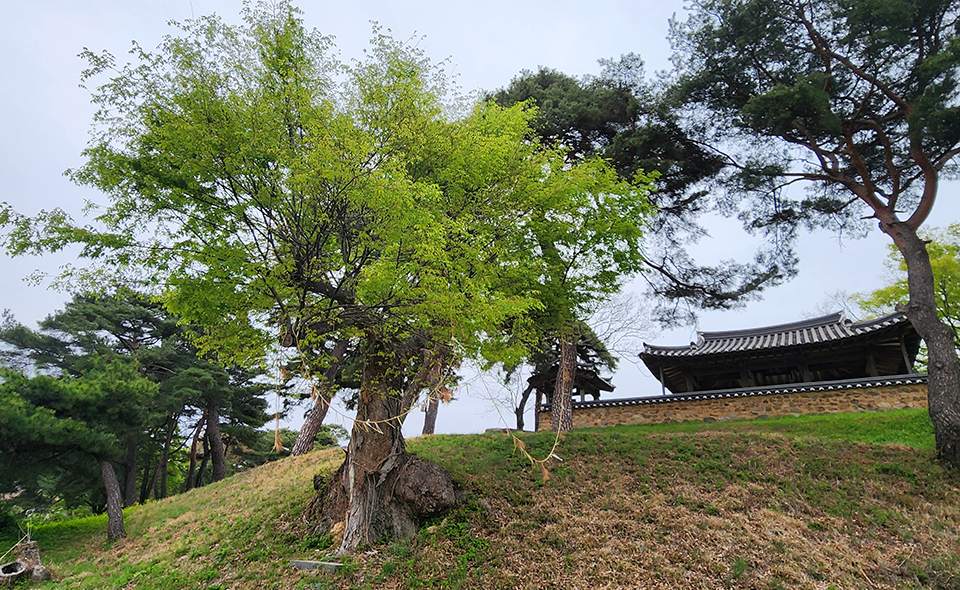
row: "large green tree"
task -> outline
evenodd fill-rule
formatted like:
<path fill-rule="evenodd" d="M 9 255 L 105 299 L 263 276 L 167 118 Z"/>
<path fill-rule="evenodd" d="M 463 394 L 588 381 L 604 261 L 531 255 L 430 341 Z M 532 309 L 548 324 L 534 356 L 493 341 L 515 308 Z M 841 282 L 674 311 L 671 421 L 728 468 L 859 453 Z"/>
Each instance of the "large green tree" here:
<path fill-rule="evenodd" d="M 529 313 L 529 318 L 539 331 L 556 342 L 559 364 L 552 401 L 552 429 L 559 432 L 572 430 L 572 393 L 576 379 L 578 342 L 590 330 L 583 321 L 598 304 L 619 290 L 623 279 L 642 271 L 641 231 L 648 209 L 645 202 L 613 198 L 592 190 L 584 191 L 581 183 L 560 188 L 534 210 L 529 222 L 529 229 L 535 242 L 533 253 L 544 271 L 532 276 L 533 282 L 516 284 L 525 292 L 538 291 L 540 305 Z M 577 164 L 572 170 L 598 178 L 606 177 L 611 186 L 616 184 L 615 171 L 602 165 L 600 158 L 591 158 Z M 639 172 L 635 180 L 646 185 L 651 180 Z"/>
<path fill-rule="evenodd" d="M 120 67 L 109 54 L 86 54 L 91 64 L 86 81 L 114 72 L 92 94 L 100 108 L 85 165 L 71 174 L 75 181 L 97 187 L 110 198 L 93 225 L 79 225 L 59 211 L 24 219 L 7 210 L 7 249 L 17 253 L 83 243 L 82 255 L 97 260 L 105 273 L 116 267 L 135 267 L 162 292 L 166 306 L 206 329 L 196 343 L 234 363 L 261 362 L 279 345 L 303 353 L 322 350 L 324 343 L 350 339 L 362 365 L 356 417 L 344 464 L 328 481 L 317 514 L 320 524 L 343 532 L 341 551 L 413 531 L 420 521 L 453 505 L 457 494 L 444 470 L 407 454 L 400 429 L 403 384 L 416 374 L 425 350 L 450 349 L 451 361 L 470 356 L 496 361 L 517 357 L 516 335 L 528 311 L 541 305 L 537 290 L 519 290 L 547 273 L 531 225 L 547 226 L 550 208 L 568 226 L 610 210 L 644 208 L 644 190 L 620 183 L 599 159 L 571 167 L 560 152 L 543 149 L 530 139 L 528 110 L 485 105 L 469 108 L 449 101 L 443 71 L 431 65 L 417 50 L 377 33 L 365 58 L 347 66 L 336 60 L 330 40 L 304 28 L 297 10 L 283 2 L 247 9 L 243 26 L 227 26 L 214 16 L 186 22 L 153 53 L 135 50 L 136 64 Z M 629 234 L 620 245 L 634 247 L 635 236 Z"/>
<path fill-rule="evenodd" d="M 631 53 L 618 61 L 604 60 L 601 75 L 580 79 L 546 68 L 521 73 L 507 87 L 487 97 L 500 105 L 530 104 L 536 106 L 533 128 L 544 146 L 561 146 L 568 162 L 575 163 L 598 157 L 607 161 L 623 181 L 653 182 L 657 189 L 651 197 L 654 207 L 641 248 L 618 258 L 609 255 L 613 250 L 597 239 L 621 238 L 626 227 L 635 227 L 636 212 L 613 210 L 599 220 L 627 222 L 594 228 L 558 227 L 554 219 L 539 232 L 540 255 L 550 271 L 542 282 L 545 306 L 533 312 L 533 320 L 542 333 L 541 340 L 555 348 L 558 365 L 551 401 L 552 429 L 560 431 L 572 429 L 572 390 L 577 379 L 577 342 L 592 332 L 584 321 L 609 293 L 610 277 L 579 272 L 580 281 L 571 281 L 569 267 L 603 269 L 617 276 L 632 276 L 641 270 L 654 295 L 660 320 L 668 324 L 693 317 L 690 307 L 729 308 L 793 274 L 793 259 L 771 251 L 759 253 L 753 263 L 727 263 L 716 267 L 698 266 L 684 249 L 704 233 L 696 221 L 710 195 L 701 185 L 723 167 L 723 158 L 697 144 L 680 126 L 658 90 L 645 80 L 641 58 Z M 543 358 L 537 352 L 527 359 L 541 374 Z M 595 255 L 589 265 L 578 259 L 584 251 Z M 542 352 L 544 343 L 534 348 Z"/>
<path fill-rule="evenodd" d="M 960 365 L 955 354 L 952 329 L 938 319 L 933 276 L 926 245 L 917 232 L 933 211 L 941 178 L 954 175 L 960 143 L 960 104 L 957 100 L 960 44 L 957 28 L 960 4 L 954 0 L 707 0 L 696 3 L 687 21 L 675 24 L 672 35 L 680 71 L 679 94 L 688 107 L 684 120 L 702 126 L 706 142 L 729 159 L 724 193 L 718 197 L 730 213 L 741 216 L 749 230 L 762 233 L 781 248 L 789 251 L 798 226 L 825 227 L 857 231 L 859 218 L 874 218 L 903 255 L 907 269 L 910 300 L 902 309 L 926 342 L 929 352 L 929 405 L 939 456 L 948 464 L 960 467 Z M 804 181 L 810 189 L 804 193 L 789 188 Z"/>

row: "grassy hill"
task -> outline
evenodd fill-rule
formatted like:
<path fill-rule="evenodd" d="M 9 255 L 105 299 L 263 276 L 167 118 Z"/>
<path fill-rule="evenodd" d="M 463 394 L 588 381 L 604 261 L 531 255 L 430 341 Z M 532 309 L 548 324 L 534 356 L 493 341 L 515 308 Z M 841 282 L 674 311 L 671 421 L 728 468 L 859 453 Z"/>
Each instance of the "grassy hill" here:
<path fill-rule="evenodd" d="M 341 450 L 321 451 L 267 465 L 176 497 L 126 511 L 127 540 L 106 544 L 103 517 L 44 526 L 33 532 L 46 563 L 61 581 L 48 588 L 299 588 L 303 589 L 354 588 L 960 588 L 960 473 L 944 471 L 934 460 L 931 427 L 925 412 L 900 412 L 779 419 L 725 424 L 694 424 L 578 430 L 562 439 L 547 480 L 516 449 L 508 434 L 426 437 L 409 441 L 411 451 L 445 465 L 470 493 L 470 503 L 455 513 L 424 526 L 414 539 L 373 547 L 347 560 L 340 572 L 299 572 L 287 564 L 293 558 L 315 559 L 325 553 L 329 539 L 304 537 L 302 510 L 312 494 L 312 475 L 334 469 L 342 457 Z M 536 457 L 550 454 L 552 435 L 520 433 L 525 448 Z"/>

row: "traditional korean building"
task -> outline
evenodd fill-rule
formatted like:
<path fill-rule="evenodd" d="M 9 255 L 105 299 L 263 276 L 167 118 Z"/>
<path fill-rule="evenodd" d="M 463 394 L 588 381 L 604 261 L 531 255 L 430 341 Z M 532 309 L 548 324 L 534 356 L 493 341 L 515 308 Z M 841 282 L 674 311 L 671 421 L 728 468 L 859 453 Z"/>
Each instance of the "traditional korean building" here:
<path fill-rule="evenodd" d="M 854 322 L 841 312 L 798 322 L 752 329 L 717 332 L 698 332 L 697 340 L 685 346 L 662 346 L 646 344 L 640 358 L 662 385 L 662 395 L 633 398 L 574 402 L 574 427 L 626 424 L 643 424 L 695 420 L 718 421 L 774 416 L 926 407 L 926 375 L 913 372 L 921 340 L 911 322 L 899 312 L 871 320 Z M 549 405 L 541 406 L 540 427 L 549 426 Z"/>
<path fill-rule="evenodd" d="M 910 321 L 903 314 L 895 313 L 871 320 L 853 322 L 840 312 L 799 322 L 752 329 L 716 332 L 698 332 L 698 340 L 686 346 L 658 346 L 646 344 L 640 357 L 664 388 L 674 394 L 727 389 L 785 385 L 911 374 L 920 345 L 920 338 Z"/>

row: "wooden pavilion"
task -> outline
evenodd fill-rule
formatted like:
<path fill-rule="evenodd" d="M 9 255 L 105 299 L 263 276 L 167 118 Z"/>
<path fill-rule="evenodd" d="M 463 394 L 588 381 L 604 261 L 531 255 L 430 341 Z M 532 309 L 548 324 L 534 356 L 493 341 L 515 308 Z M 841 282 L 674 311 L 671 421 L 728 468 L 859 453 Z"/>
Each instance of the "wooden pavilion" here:
<path fill-rule="evenodd" d="M 904 315 L 895 313 L 874 319 L 856 322 L 847 319 L 842 311 L 834 314 L 792 323 L 752 329 L 716 332 L 698 332 L 698 339 L 687 346 L 668 347 L 645 344 L 640 357 L 664 388 L 674 394 L 844 380 L 907 374 L 912 373 L 921 340 L 914 327 Z"/>

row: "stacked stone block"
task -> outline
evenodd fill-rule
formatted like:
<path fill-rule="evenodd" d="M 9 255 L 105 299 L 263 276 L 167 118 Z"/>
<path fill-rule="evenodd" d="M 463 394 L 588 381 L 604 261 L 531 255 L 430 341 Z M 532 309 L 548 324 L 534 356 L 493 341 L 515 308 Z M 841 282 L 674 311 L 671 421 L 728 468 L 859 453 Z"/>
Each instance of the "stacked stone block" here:
<path fill-rule="evenodd" d="M 738 397 L 717 397 L 713 399 L 671 399 L 669 395 L 659 403 L 646 403 L 601 407 L 575 407 L 573 414 L 574 428 L 598 427 L 631 424 L 653 424 L 694 421 L 723 422 L 727 421 L 780 416 L 927 408 L 927 383 L 905 384 L 826 390 L 813 390 L 762 395 L 745 395 Z M 540 429 L 549 429 L 551 421 L 549 412 L 540 411 Z"/>

